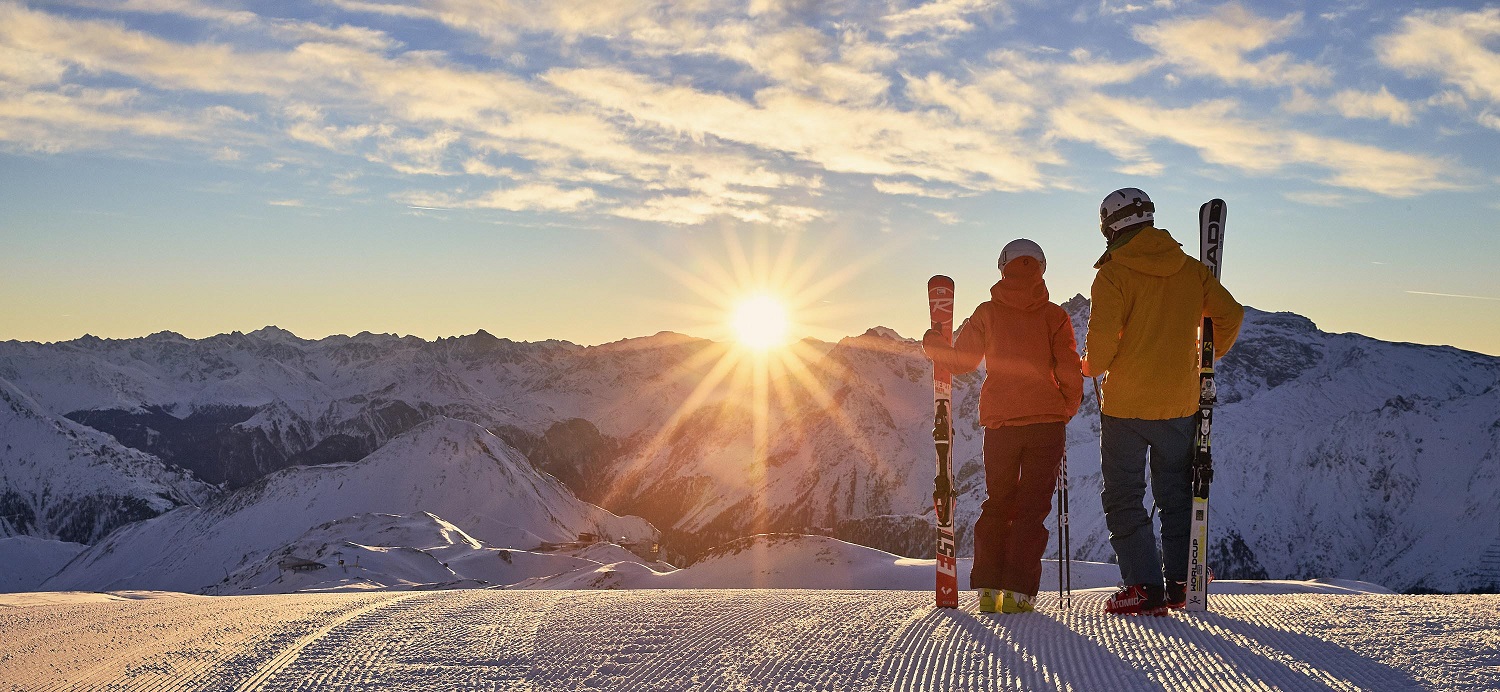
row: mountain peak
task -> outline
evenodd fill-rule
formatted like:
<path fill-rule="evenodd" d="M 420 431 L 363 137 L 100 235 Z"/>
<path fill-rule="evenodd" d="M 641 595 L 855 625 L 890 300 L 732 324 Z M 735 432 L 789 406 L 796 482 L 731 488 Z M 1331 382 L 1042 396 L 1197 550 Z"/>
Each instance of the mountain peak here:
<path fill-rule="evenodd" d="M 1091 301 L 1080 293 L 1059 305 L 1070 315 L 1077 315 L 1087 312 Z"/>
<path fill-rule="evenodd" d="M 247 336 L 267 341 L 279 342 L 290 341 L 302 341 L 302 339 L 291 332 L 273 325 L 269 325 L 247 334 Z"/>
<path fill-rule="evenodd" d="M 861 336 L 872 337 L 900 341 L 908 340 L 893 329 L 882 326 L 876 326 L 866 330 Z"/>

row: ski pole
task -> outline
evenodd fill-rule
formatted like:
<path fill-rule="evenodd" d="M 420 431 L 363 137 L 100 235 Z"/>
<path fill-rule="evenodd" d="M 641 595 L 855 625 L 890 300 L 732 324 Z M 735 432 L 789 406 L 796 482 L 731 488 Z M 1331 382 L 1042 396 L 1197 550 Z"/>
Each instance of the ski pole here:
<path fill-rule="evenodd" d="M 1060 523 L 1062 561 L 1061 562 L 1061 574 L 1065 575 L 1065 586 L 1061 593 L 1061 600 L 1064 609 L 1069 609 L 1071 605 L 1071 558 L 1069 508 L 1069 487 L 1067 469 L 1067 456 L 1065 447 L 1060 466 L 1061 484 L 1060 482 L 1061 498 Z"/>
<path fill-rule="evenodd" d="M 1063 562 L 1065 553 L 1063 533 L 1063 528 L 1065 524 L 1063 504 L 1064 483 L 1063 479 L 1064 465 L 1059 465 L 1056 487 L 1056 505 L 1058 509 L 1057 536 L 1058 548 L 1057 569 L 1059 608 L 1067 608 L 1063 598 L 1064 588 Z"/>

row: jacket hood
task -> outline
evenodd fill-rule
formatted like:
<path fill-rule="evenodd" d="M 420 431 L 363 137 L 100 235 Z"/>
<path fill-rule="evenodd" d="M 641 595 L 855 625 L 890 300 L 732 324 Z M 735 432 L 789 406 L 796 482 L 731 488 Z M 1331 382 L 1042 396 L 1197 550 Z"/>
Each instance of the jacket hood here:
<path fill-rule="evenodd" d="M 1022 256 L 1013 260 L 1002 269 L 1002 279 L 990 288 L 993 301 L 1021 310 L 1032 312 L 1049 303 L 1049 294 L 1044 281 L 1039 263 L 1031 256 Z"/>
<path fill-rule="evenodd" d="M 1183 266 L 1189 257 L 1181 250 L 1181 244 L 1175 241 L 1166 230 L 1153 227 L 1146 227 L 1113 244 L 1095 266 L 1099 267 L 1108 262 L 1115 261 L 1130 269 L 1152 276 L 1170 276 L 1176 274 Z"/>

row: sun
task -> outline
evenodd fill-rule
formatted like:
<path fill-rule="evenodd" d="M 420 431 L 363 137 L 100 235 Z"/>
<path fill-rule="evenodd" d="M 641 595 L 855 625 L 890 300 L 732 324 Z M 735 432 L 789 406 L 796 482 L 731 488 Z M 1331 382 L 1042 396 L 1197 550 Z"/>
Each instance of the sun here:
<path fill-rule="evenodd" d="M 738 342 L 752 350 L 763 351 L 782 346 L 787 343 L 790 329 L 790 322 L 785 304 L 777 298 L 768 294 L 755 294 L 737 301 L 730 314 L 730 326 Z"/>
<path fill-rule="evenodd" d="M 885 303 L 853 302 L 838 293 L 849 281 L 900 250 L 902 243 L 861 244 L 865 251 L 853 256 L 839 248 L 844 237 L 835 232 L 820 236 L 821 244 L 806 249 L 799 244 L 808 234 L 763 229 L 747 235 L 724 229 L 722 250 L 702 247 L 700 238 L 688 236 L 681 257 L 671 259 L 626 237 L 612 236 L 643 262 L 654 266 L 684 289 L 682 298 L 660 301 L 656 307 L 693 324 L 684 334 L 711 333 L 712 339 L 688 339 L 697 349 L 684 351 L 682 361 L 668 365 L 640 396 L 659 396 L 687 383 L 691 387 L 657 431 L 632 454 L 630 474 L 668 456 L 683 431 L 703 416 L 749 416 L 749 425 L 739 428 L 713 470 L 742 485 L 756 534 L 772 528 L 767 502 L 775 476 L 771 461 L 781 442 L 804 437 L 804 425 L 832 424 L 842 435 L 842 443 L 874 467 L 879 477 L 904 471 L 889 467 L 842 402 L 842 384 L 850 371 L 843 359 L 827 357 L 835 343 L 824 340 L 830 322 L 872 309 L 889 310 Z M 607 492 L 601 505 L 611 507 L 628 484 L 618 484 Z M 924 307 L 918 299 L 913 310 Z"/>

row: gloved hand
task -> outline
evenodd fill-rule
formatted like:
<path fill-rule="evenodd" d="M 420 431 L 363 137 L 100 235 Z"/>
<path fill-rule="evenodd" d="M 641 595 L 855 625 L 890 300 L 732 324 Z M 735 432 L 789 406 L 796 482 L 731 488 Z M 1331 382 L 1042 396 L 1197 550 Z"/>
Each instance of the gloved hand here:
<path fill-rule="evenodd" d="M 940 354 L 944 354 L 951 350 L 951 344 L 944 340 L 940 332 L 935 329 L 930 329 L 923 335 L 922 347 L 924 354 L 930 360 L 935 360 L 934 356 Z"/>

